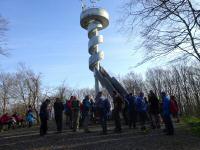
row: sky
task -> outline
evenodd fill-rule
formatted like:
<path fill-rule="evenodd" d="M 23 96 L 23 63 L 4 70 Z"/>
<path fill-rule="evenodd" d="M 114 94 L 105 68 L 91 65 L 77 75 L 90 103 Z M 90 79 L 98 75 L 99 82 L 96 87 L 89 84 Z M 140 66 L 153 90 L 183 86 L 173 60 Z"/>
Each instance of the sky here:
<path fill-rule="evenodd" d="M 81 5 L 80 0 L 0 0 L 0 14 L 9 21 L 8 30 L 6 34 L 7 41 L 7 46 L 9 50 L 10 56 L 6 57 L 0 56 L 0 71 L 8 72 L 12 72 L 16 71 L 18 64 L 23 63 L 37 73 L 41 73 L 42 77 L 43 85 L 56 87 L 60 85 L 64 82 L 71 87 L 75 88 L 94 87 L 94 79 L 93 74 L 88 67 L 88 58 L 89 60 L 87 31 L 80 27 L 80 21 Z M 124 75 L 131 71 L 143 74 L 147 68 L 151 66 L 151 64 L 147 64 L 136 68 L 132 68 L 141 58 L 140 54 L 134 55 L 133 48 L 136 44 L 135 41 L 129 41 L 127 36 L 119 32 L 119 26 L 117 22 L 120 15 L 119 11 L 123 0 L 118 0 L 114 1 L 102 0 L 96 5 L 106 9 L 110 15 L 110 23 L 108 27 L 99 33 L 104 36 L 104 43 L 100 45 L 100 50 L 104 51 L 105 59 L 101 61 L 101 65 L 112 75 Z"/>

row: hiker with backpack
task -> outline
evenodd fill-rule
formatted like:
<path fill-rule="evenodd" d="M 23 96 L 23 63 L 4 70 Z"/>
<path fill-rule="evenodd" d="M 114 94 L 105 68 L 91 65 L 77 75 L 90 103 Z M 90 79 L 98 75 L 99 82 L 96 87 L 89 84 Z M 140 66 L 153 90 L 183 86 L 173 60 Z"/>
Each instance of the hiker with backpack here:
<path fill-rule="evenodd" d="M 171 112 L 173 117 L 176 118 L 176 122 L 179 123 L 180 121 L 179 116 L 178 112 L 179 114 L 179 109 L 178 104 L 176 100 L 175 96 L 170 96 L 170 112 Z"/>
<path fill-rule="evenodd" d="M 95 120 L 95 104 L 94 100 L 92 96 L 90 96 L 91 112 L 90 110 L 91 114 L 90 112 L 90 122 L 91 120 L 94 124 Z"/>
<path fill-rule="evenodd" d="M 139 116 L 141 126 L 141 130 L 143 131 L 146 130 L 145 123 L 147 119 L 147 106 L 146 102 L 144 98 L 144 93 L 142 92 L 140 92 L 138 97 L 136 99 L 136 109 Z"/>
<path fill-rule="evenodd" d="M 119 134 L 122 130 L 121 125 L 121 120 L 120 115 L 122 112 L 123 108 L 125 104 L 125 103 L 122 97 L 115 91 L 113 91 L 113 98 L 112 96 L 113 100 L 114 107 L 113 112 L 113 116 L 115 124 L 115 129 L 114 131 L 118 133 L 119 131 Z"/>
<path fill-rule="evenodd" d="M 90 112 L 91 114 L 92 105 L 91 100 L 90 102 L 91 97 L 92 96 L 89 95 L 85 96 L 85 97 L 82 102 L 83 106 L 82 114 L 83 120 L 84 131 L 87 133 L 89 133 L 90 132 L 88 128 L 88 126 L 90 119 L 90 114 L 91 116 Z"/>
<path fill-rule="evenodd" d="M 83 104 L 84 103 L 80 102 L 80 114 L 79 123 L 79 127 L 82 127 L 84 122 L 84 118 L 83 109 Z"/>
<path fill-rule="evenodd" d="M 166 135 L 173 135 L 174 133 L 174 129 L 171 117 L 170 106 L 170 99 L 165 92 L 161 92 L 162 104 L 162 108 L 163 106 L 162 111 L 162 115 L 165 126 L 164 132 L 166 132 Z"/>
<path fill-rule="evenodd" d="M 159 117 L 160 110 L 159 105 L 159 101 L 157 97 L 151 89 L 148 95 L 149 107 L 149 112 L 151 123 L 152 129 L 159 128 L 160 128 L 160 115 Z"/>
<path fill-rule="evenodd" d="M 102 134 L 107 134 L 107 118 L 110 111 L 110 107 L 111 109 L 110 103 L 108 99 L 103 97 L 103 93 L 102 92 L 98 92 L 98 93 L 95 99 L 95 104 L 96 110 L 99 115 L 100 119 L 100 123 L 102 128 Z"/>
<path fill-rule="evenodd" d="M 131 93 L 129 93 L 126 98 L 128 102 L 128 107 L 129 121 L 129 127 L 131 130 L 132 126 L 135 130 L 136 126 L 137 114 L 135 103 L 136 100 L 134 99 L 136 99 L 134 95 Z"/>
<path fill-rule="evenodd" d="M 57 128 L 57 132 L 60 133 L 62 132 L 62 126 L 63 114 L 64 106 L 61 100 L 62 99 L 56 98 L 56 100 L 54 104 L 54 114 Z"/>
<path fill-rule="evenodd" d="M 69 126 L 70 129 L 74 128 L 72 126 L 72 106 L 73 96 L 71 96 L 69 100 L 66 100 L 65 107 L 63 108 L 65 108 L 66 122 L 66 126 Z"/>
<path fill-rule="evenodd" d="M 73 131 L 76 132 L 79 127 L 80 112 L 80 102 L 77 98 L 76 96 L 73 96 L 72 105 L 71 107 L 72 111 L 72 119 L 73 127 Z"/>

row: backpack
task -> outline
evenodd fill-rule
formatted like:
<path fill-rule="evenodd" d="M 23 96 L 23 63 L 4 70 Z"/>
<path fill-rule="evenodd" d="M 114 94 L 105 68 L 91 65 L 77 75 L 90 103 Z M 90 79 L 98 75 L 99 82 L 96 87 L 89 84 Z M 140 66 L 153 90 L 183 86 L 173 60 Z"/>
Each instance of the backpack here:
<path fill-rule="evenodd" d="M 64 106 L 64 111 L 65 113 L 69 113 L 70 112 L 70 108 L 68 107 L 67 102 L 66 102 Z"/>
<path fill-rule="evenodd" d="M 72 101 L 70 100 L 69 99 L 66 103 L 66 107 L 67 109 L 71 109 L 72 105 Z"/>
<path fill-rule="evenodd" d="M 72 101 L 72 108 L 76 110 L 79 110 L 80 108 L 80 103 L 77 99 L 76 101 Z"/>
<path fill-rule="evenodd" d="M 128 106 L 127 106 L 129 111 L 135 111 L 136 109 L 136 98 L 133 96 L 127 96 L 125 100 L 127 102 Z"/>
<path fill-rule="evenodd" d="M 85 111 L 89 111 L 89 110 L 91 106 L 90 102 L 88 101 L 90 100 L 84 99 L 82 103 L 83 105 L 83 110 Z"/>
<path fill-rule="evenodd" d="M 127 106 L 125 101 L 121 96 L 117 95 L 118 96 L 113 97 L 114 109 L 119 110 L 120 111 L 125 109 L 126 107 Z"/>
<path fill-rule="evenodd" d="M 102 100 L 104 99 L 101 99 L 98 104 L 98 108 L 106 111 L 107 112 L 111 111 L 110 110 L 110 104 L 108 100 L 109 99 Z"/>

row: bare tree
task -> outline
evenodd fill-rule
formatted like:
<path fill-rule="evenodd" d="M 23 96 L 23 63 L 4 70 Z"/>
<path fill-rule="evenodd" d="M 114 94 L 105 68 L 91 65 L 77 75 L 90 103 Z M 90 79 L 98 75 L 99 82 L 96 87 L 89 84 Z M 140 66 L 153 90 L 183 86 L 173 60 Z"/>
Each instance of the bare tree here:
<path fill-rule="evenodd" d="M 7 24 L 8 24 L 7 20 L 5 20 L 0 14 L 0 54 L 3 55 L 8 55 L 8 54 L 5 48 L 4 49 L 5 43 L 5 32 L 7 29 Z"/>
<path fill-rule="evenodd" d="M 122 8 L 123 12 L 123 16 L 120 20 L 123 29 L 129 32 L 139 31 L 142 40 L 141 44 L 141 48 L 143 48 L 145 53 L 144 58 L 142 62 L 138 63 L 138 66 L 148 61 L 156 59 L 161 57 L 171 62 L 185 59 L 194 58 L 200 62 L 200 7 L 196 0 L 126 0 Z"/>
<path fill-rule="evenodd" d="M 189 115 L 197 115 L 197 117 L 200 113 L 200 109 L 199 111 L 200 105 L 200 69 L 198 65 L 190 66 L 184 63 L 180 63 L 167 68 L 154 68 L 147 70 L 145 78 L 145 80 L 142 80 L 141 75 L 136 74 L 138 73 L 131 72 L 124 76 L 121 81 L 128 92 L 135 92 L 135 95 L 137 95 L 137 92 L 141 91 L 141 90 L 145 92 L 146 95 L 149 91 L 149 90 L 153 90 L 160 99 L 160 94 L 163 90 L 164 91 L 170 96 L 170 95 L 174 95 L 175 96 L 179 106 L 181 115 L 182 114 Z"/>
<path fill-rule="evenodd" d="M 20 103 L 24 105 L 25 106 L 24 110 L 25 112 L 29 105 L 31 105 L 34 110 L 36 114 L 37 120 L 39 123 L 39 111 L 38 113 L 40 103 L 42 99 L 41 86 L 41 78 L 40 74 L 36 74 L 31 70 L 22 65 L 21 65 L 18 71 L 15 75 L 15 79 L 14 80 L 15 82 L 13 86 L 12 93 L 13 99 L 16 99 L 17 103 Z"/>
<path fill-rule="evenodd" d="M 55 93 L 50 96 L 54 97 L 58 97 L 63 101 L 67 99 L 73 94 L 74 90 L 68 86 L 65 82 L 64 80 L 63 83 L 55 89 Z"/>
<path fill-rule="evenodd" d="M 197 67 L 192 66 L 188 66 L 185 64 L 181 65 L 178 65 L 170 67 L 172 68 L 166 69 L 162 69 L 156 68 L 149 70 L 148 71 L 146 75 L 146 79 L 145 83 L 149 89 L 153 90 L 159 95 L 160 92 L 163 91 L 167 92 L 170 95 L 174 95 L 177 99 L 177 101 L 180 107 L 180 112 L 184 114 L 188 114 L 188 115 L 200 113 L 199 111 L 200 103 L 200 74 L 200 69 Z"/>
<path fill-rule="evenodd" d="M 74 94 L 78 96 L 80 100 L 83 100 L 84 99 L 86 95 L 91 95 L 94 99 L 95 97 L 95 90 L 90 88 L 80 88 L 82 89 L 78 89 L 74 90 Z M 102 88 L 101 90 L 103 90 Z"/>
<path fill-rule="evenodd" d="M 139 75 L 133 72 L 131 72 L 127 74 L 122 80 L 122 82 L 126 90 L 130 93 L 137 94 L 142 91 L 144 90 L 144 86 L 143 77 L 142 79 L 141 75 Z"/>
<path fill-rule="evenodd" d="M 12 87 L 13 83 L 12 79 L 12 75 L 8 73 L 1 73 L 0 76 L 0 100 L 2 113 L 4 113 L 8 110 L 8 106 L 10 98 L 10 90 Z"/>

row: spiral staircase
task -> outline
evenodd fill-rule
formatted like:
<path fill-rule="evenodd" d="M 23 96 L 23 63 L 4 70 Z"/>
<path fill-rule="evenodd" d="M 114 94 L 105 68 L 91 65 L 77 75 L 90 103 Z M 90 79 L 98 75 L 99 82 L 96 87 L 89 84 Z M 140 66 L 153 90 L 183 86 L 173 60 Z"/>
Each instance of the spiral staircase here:
<path fill-rule="evenodd" d="M 114 90 L 118 92 L 121 96 L 124 96 L 128 94 L 121 84 L 117 81 L 115 77 L 111 77 L 104 68 L 100 65 L 100 61 L 104 58 L 104 54 L 103 51 L 99 50 L 99 44 L 103 43 L 103 36 L 99 35 L 99 31 L 105 29 L 109 24 L 109 16 L 108 12 L 104 9 L 100 8 L 90 8 L 83 10 L 80 17 L 80 21 L 81 27 L 87 30 L 88 32 L 88 36 L 89 40 L 88 45 L 88 51 L 91 56 L 90 55 L 89 62 L 89 68 L 93 73 L 94 71 L 95 83 L 95 90 L 97 94 L 99 90 L 99 86 L 98 82 L 100 82 L 102 86 L 102 87 L 106 88 L 110 95 L 111 95 Z"/>

